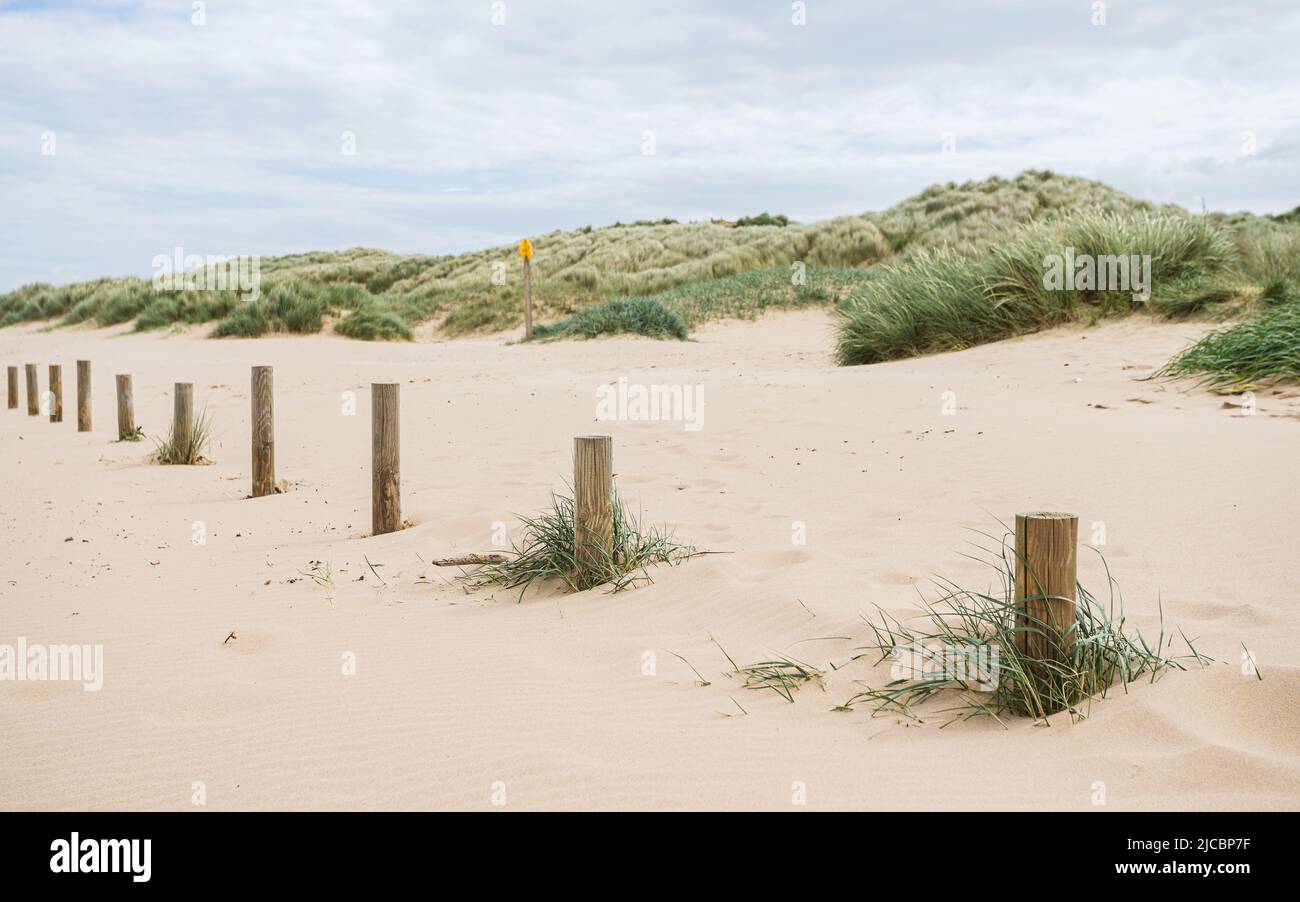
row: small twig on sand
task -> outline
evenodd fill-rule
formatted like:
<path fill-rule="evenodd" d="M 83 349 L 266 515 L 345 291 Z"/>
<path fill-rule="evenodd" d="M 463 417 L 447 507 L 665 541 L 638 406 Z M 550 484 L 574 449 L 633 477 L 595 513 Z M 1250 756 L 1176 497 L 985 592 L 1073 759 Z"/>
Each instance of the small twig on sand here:
<path fill-rule="evenodd" d="M 471 554 L 458 557 L 438 559 L 433 559 L 432 564 L 439 567 L 452 566 L 479 565 L 505 562 L 509 559 L 506 554 L 492 553 L 486 554 Z"/>

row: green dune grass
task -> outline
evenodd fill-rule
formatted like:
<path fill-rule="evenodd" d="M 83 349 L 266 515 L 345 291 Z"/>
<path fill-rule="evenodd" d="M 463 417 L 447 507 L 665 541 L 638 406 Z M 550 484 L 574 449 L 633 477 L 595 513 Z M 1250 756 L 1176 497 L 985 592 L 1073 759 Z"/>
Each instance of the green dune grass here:
<path fill-rule="evenodd" d="M 1194 377 L 1202 383 L 1222 387 L 1234 387 L 1286 379 L 1300 380 L 1300 292 L 1292 298 L 1266 309 L 1245 321 L 1211 333 L 1179 354 L 1157 372 L 1156 377 Z"/>
<path fill-rule="evenodd" d="M 1139 200 L 1096 181 L 1033 170 L 1008 178 L 934 185 L 886 210 L 801 225 L 780 214 L 751 215 L 734 223 L 657 220 L 534 236 L 533 301 L 538 340 L 626 333 L 681 339 L 704 322 L 817 305 L 838 309 L 837 359 L 844 365 L 863 364 L 972 346 L 1076 320 L 1088 322 L 1141 310 L 1167 318 L 1193 316 L 1225 319 L 1286 301 L 1300 286 L 1300 226 L 1294 215 L 1201 214 Z M 318 332 L 330 322 L 338 335 L 363 340 L 409 340 L 420 323 L 447 337 L 512 330 L 522 327 L 522 266 L 513 243 L 455 256 L 398 255 L 371 249 L 262 258 L 260 298 L 250 301 L 234 291 L 157 291 L 146 278 L 104 278 L 60 287 L 37 282 L 0 296 L 0 326 L 32 321 L 110 326 L 133 322 L 136 331 L 210 322 L 213 338 Z M 1079 255 L 1151 255 L 1152 296 L 1137 303 L 1129 291 L 1044 288 L 1044 257 L 1069 247 Z M 1213 364 L 1224 372 L 1290 371 L 1276 352 L 1219 338 L 1215 353 L 1240 355 L 1234 370 L 1224 358 Z M 1244 342 L 1286 335 L 1284 314 L 1233 333 Z"/>
<path fill-rule="evenodd" d="M 736 227 L 708 222 L 680 223 L 669 220 L 554 232 L 534 237 L 533 305 L 538 322 L 558 321 L 588 306 L 617 298 L 653 296 L 689 285 L 702 304 L 710 294 L 727 297 L 725 315 L 751 315 L 749 302 L 723 285 L 717 293 L 703 288 L 706 283 L 764 269 L 787 269 L 798 261 L 809 267 L 862 268 L 944 246 L 963 254 L 979 251 L 1024 222 L 1048 219 L 1083 206 L 1119 211 L 1153 208 L 1097 182 L 1031 170 L 1013 179 L 938 185 L 883 212 L 846 216 L 810 224 L 794 223 L 777 213 L 744 218 Z M 515 329 L 522 325 L 521 264 L 513 244 L 452 256 L 397 255 L 370 249 L 261 258 L 262 295 L 287 291 L 303 309 L 291 313 L 279 300 L 274 311 L 240 312 L 244 302 L 235 292 L 156 292 L 146 278 L 102 279 L 65 286 L 32 284 L 0 297 L 0 325 L 39 320 L 111 326 L 143 318 L 143 329 L 183 323 L 231 320 L 216 335 L 265 334 L 289 328 L 291 321 L 303 327 L 366 304 L 391 312 L 409 328 L 432 319 L 447 336 Z M 378 315 L 369 314 L 358 322 L 355 337 L 405 337 L 388 317 L 382 330 L 360 329 Z M 325 309 L 319 318 L 320 288 L 340 285 L 353 294 L 323 296 Z"/>

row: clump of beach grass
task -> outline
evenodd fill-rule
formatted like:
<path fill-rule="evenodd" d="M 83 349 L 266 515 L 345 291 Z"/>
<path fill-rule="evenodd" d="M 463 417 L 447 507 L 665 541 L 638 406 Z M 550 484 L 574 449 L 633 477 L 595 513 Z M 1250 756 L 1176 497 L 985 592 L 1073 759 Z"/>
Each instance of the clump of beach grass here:
<path fill-rule="evenodd" d="M 334 325 L 334 332 L 353 339 L 390 341 L 399 340 L 409 341 L 414 337 L 411 328 L 399 315 L 390 310 L 368 303 Z"/>
<path fill-rule="evenodd" d="M 192 421 L 188 441 L 183 447 L 176 440 L 174 425 L 163 439 L 153 439 L 156 450 L 155 459 L 161 465 L 196 465 L 208 462 L 204 455 L 210 443 L 211 437 L 211 423 L 205 406 Z"/>
<path fill-rule="evenodd" d="M 623 334 L 634 334 L 652 338 L 686 340 L 687 328 L 681 316 L 656 300 L 648 298 L 617 298 L 585 307 L 557 323 L 536 326 L 533 333 L 534 340 L 545 340 L 566 337 L 593 338 L 600 335 Z"/>
<path fill-rule="evenodd" d="M 1177 355 L 1154 374 L 1155 378 L 1199 377 L 1199 384 L 1224 388 L 1287 380 L 1300 380 L 1300 298 L 1263 310 L 1247 320 L 1209 334 Z"/>
<path fill-rule="evenodd" d="M 905 622 L 880 610 L 876 619 L 866 619 L 874 638 L 856 658 L 909 662 L 886 686 L 860 691 L 839 707 L 844 711 L 859 703 L 871 705 L 876 713 L 896 714 L 920 721 L 922 704 L 939 703 L 935 711 L 948 723 L 987 715 L 1005 724 L 1004 717 L 1028 717 L 1043 723 L 1053 713 L 1067 712 L 1073 720 L 1087 717 L 1092 702 L 1143 677 L 1153 682 L 1168 670 L 1187 670 L 1186 662 L 1202 665 L 1208 662 L 1179 631 L 1187 655 L 1172 654 L 1174 636 L 1166 634 L 1161 610 L 1159 634 L 1149 642 L 1140 632 L 1127 630 L 1122 593 L 1107 567 L 1108 597 L 1104 604 L 1080 584 L 1077 588 L 1077 623 L 1061 639 L 1061 653 L 1056 660 L 1037 660 L 1021 650 L 1026 635 L 1050 635 L 1050 625 L 1029 615 L 1017 605 L 1015 595 L 1015 553 L 1004 538 L 999 560 L 993 562 L 1001 581 L 1001 591 L 977 592 L 940 580 L 941 598 L 923 602 L 920 617 Z M 945 661 L 979 662 L 979 667 L 948 666 Z"/>
<path fill-rule="evenodd" d="M 779 655 L 774 659 L 741 667 L 712 635 L 709 639 L 717 646 L 732 668 L 730 673 L 744 678 L 743 689 L 770 689 L 793 704 L 793 692 L 806 683 L 813 682 L 824 690 L 823 677 L 824 672 L 814 666 L 790 657 Z M 702 685 L 708 685 L 707 681 L 702 681 Z"/>
<path fill-rule="evenodd" d="M 303 576 L 312 580 L 324 593 L 324 600 L 331 608 L 335 608 L 334 597 L 336 589 L 332 567 L 332 561 L 324 561 L 314 560 L 309 563 L 309 570 L 304 571 L 300 569 L 299 573 Z"/>
<path fill-rule="evenodd" d="M 648 568 L 656 564 L 674 565 L 703 553 L 674 540 L 672 531 L 641 523 L 626 507 L 616 492 L 613 501 L 613 543 L 595 564 L 580 568 L 575 550 L 574 531 L 574 501 L 570 495 L 553 494 L 550 509 L 536 515 L 522 518 L 521 537 L 514 542 L 511 556 L 506 561 L 490 563 L 461 577 L 474 589 L 492 586 L 520 590 L 519 601 L 533 582 L 559 579 L 570 591 L 578 592 L 601 586 L 613 593 L 652 581 Z"/>
<path fill-rule="evenodd" d="M 903 264 L 882 266 L 880 275 L 840 305 L 837 356 L 842 365 L 867 364 L 937 352 L 958 350 L 1055 325 L 1083 316 L 1125 315 L 1149 302 L 1150 309 L 1172 317 L 1233 297 L 1220 280 L 1237 260 L 1235 248 L 1222 228 L 1207 220 L 1179 215 L 1140 213 L 1126 215 L 1090 212 L 1026 226 L 983 254 L 967 257 L 952 250 L 922 251 Z M 1067 247 L 1078 257 L 1129 261 L 1133 255 L 1150 256 L 1150 297 L 1138 301 L 1131 272 L 1129 285 L 1076 288 L 1072 272 L 1059 289 L 1045 285 L 1046 261 L 1051 255 L 1061 256 Z"/>
<path fill-rule="evenodd" d="M 764 661 L 738 668 L 736 672 L 744 678 L 743 689 L 770 689 L 790 703 L 794 702 L 793 692 L 805 684 L 812 683 L 824 689 L 822 682 L 823 672 L 817 668 L 800 661 L 779 655 L 775 660 Z"/>

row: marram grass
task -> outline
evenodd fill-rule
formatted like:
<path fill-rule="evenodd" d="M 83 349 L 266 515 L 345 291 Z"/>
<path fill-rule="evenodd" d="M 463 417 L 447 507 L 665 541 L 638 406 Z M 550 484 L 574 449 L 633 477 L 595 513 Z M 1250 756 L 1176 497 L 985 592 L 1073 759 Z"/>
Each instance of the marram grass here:
<path fill-rule="evenodd" d="M 1228 387 L 1288 380 L 1300 380 L 1300 300 L 1292 300 L 1260 312 L 1250 319 L 1211 333 L 1180 353 L 1154 374 L 1156 378 L 1189 376 L 1198 378 L 1201 384 Z"/>
<path fill-rule="evenodd" d="M 744 678 L 743 689 L 770 689 L 790 703 L 794 702 L 793 692 L 805 684 L 812 683 L 824 689 L 822 682 L 823 672 L 815 667 L 792 658 L 778 656 L 776 659 L 736 668 L 736 673 Z"/>
<path fill-rule="evenodd" d="M 182 448 L 175 442 L 174 425 L 163 439 L 153 439 L 156 449 L 156 459 L 158 463 L 166 465 L 195 465 L 205 462 L 204 452 L 208 449 L 211 438 L 211 423 L 205 407 L 192 420 L 188 445 L 188 449 Z"/>
<path fill-rule="evenodd" d="M 656 300 L 648 298 L 618 298 L 585 307 L 565 319 L 553 324 L 535 326 L 533 340 L 550 340 L 565 337 L 593 338 L 601 335 L 634 334 L 650 338 L 686 340 L 687 336 L 686 324 L 679 315 Z"/>
<path fill-rule="evenodd" d="M 334 325 L 334 332 L 347 337 L 362 340 L 410 340 L 414 337 L 410 327 L 404 319 L 393 311 L 372 303 L 367 303 Z"/>
<path fill-rule="evenodd" d="M 958 649 L 963 658 L 993 663 L 986 673 L 974 673 L 960 668 L 926 667 L 910 671 L 878 688 L 866 688 L 839 706 L 842 711 L 864 703 L 878 713 L 901 715 L 918 721 L 931 714 L 947 723 L 987 715 L 1005 724 L 1005 717 L 1025 717 L 1044 722 L 1051 713 L 1066 712 L 1073 720 L 1086 717 L 1093 702 L 1139 679 L 1156 680 L 1163 672 L 1187 669 L 1186 663 L 1204 664 L 1208 662 L 1179 631 L 1187 655 L 1173 655 L 1174 636 L 1166 634 L 1161 613 L 1159 633 L 1152 641 L 1126 626 L 1122 594 L 1107 567 L 1108 597 L 1104 604 L 1080 584 L 1077 588 L 1077 626 L 1063 638 L 1063 653 L 1058 661 L 1038 661 L 1022 653 L 1017 640 L 1029 633 L 1044 635 L 1048 624 L 1025 615 L 1018 623 L 1015 593 L 1015 553 L 1005 538 L 996 564 L 1002 585 L 998 593 L 975 592 L 941 581 L 942 597 L 923 604 L 921 615 L 905 622 L 880 611 L 876 619 L 867 621 L 874 638 L 857 657 L 874 658 L 877 663 L 914 656 L 918 649 L 929 649 L 936 655 Z"/>
<path fill-rule="evenodd" d="M 708 222 L 679 223 L 665 220 L 531 236 L 537 252 L 533 262 L 533 298 L 537 321 L 555 320 L 611 298 L 644 297 L 695 283 L 706 283 L 761 269 L 787 270 L 793 265 L 857 268 L 943 246 L 963 255 L 981 252 L 1024 223 L 1050 220 L 1077 208 L 1129 212 L 1156 208 L 1095 181 L 1029 170 L 1012 179 L 992 178 L 976 182 L 938 184 L 884 211 L 849 215 L 811 224 L 787 223 L 779 216 L 749 218 L 758 224 L 736 229 Z M 320 330 L 325 314 L 357 309 L 368 299 L 412 326 L 438 316 L 442 333 L 450 336 L 518 328 L 522 324 L 521 265 L 513 242 L 461 255 L 398 255 L 366 248 L 261 258 L 262 295 L 256 312 L 243 312 L 247 302 L 232 292 L 155 292 L 148 278 L 102 279 L 60 287 L 37 282 L 0 296 L 0 326 L 38 319 L 113 325 L 144 317 L 142 328 L 159 328 L 174 322 L 220 322 L 218 334 L 250 336 L 277 332 Z M 275 285 L 295 296 L 291 308 L 273 310 Z M 355 324 L 356 338 L 383 337 Z M 743 294 L 725 310 L 746 310 Z"/>
<path fill-rule="evenodd" d="M 983 254 L 967 256 L 948 249 L 920 252 L 904 263 L 883 265 L 879 276 L 841 303 L 836 352 L 841 365 L 868 364 L 931 353 L 953 351 L 1045 328 L 1082 317 L 1123 315 L 1141 307 L 1169 316 L 1191 314 L 1208 305 L 1231 300 L 1233 292 L 1225 287 L 1228 271 L 1237 261 L 1236 251 L 1224 230 L 1206 219 L 1143 212 L 1123 215 L 1089 212 L 1020 228 Z M 1068 247 L 1077 257 L 1150 256 L 1150 299 L 1136 301 L 1133 282 L 1119 290 L 1077 289 L 1069 279 L 1061 289 L 1045 288 L 1046 258 L 1063 254 Z"/>
<path fill-rule="evenodd" d="M 551 508 L 543 513 L 523 518 L 521 537 L 514 542 L 511 556 L 504 562 L 488 564 L 462 577 L 471 588 L 497 587 L 520 590 L 519 601 L 535 581 L 560 580 L 570 591 L 579 592 L 605 585 L 609 592 L 618 592 L 652 580 L 648 569 L 655 564 L 675 565 L 695 556 L 705 553 L 674 541 L 672 532 L 644 525 L 629 512 L 615 492 L 613 503 L 613 543 L 607 554 L 592 568 L 585 569 L 578 566 L 574 542 L 574 502 L 570 495 L 553 494 Z"/>
<path fill-rule="evenodd" d="M 562 337 L 594 337 L 607 334 L 630 333 L 656 338 L 686 339 L 691 330 L 707 322 L 725 319 L 752 319 L 773 309 L 795 310 L 813 306 L 832 307 L 854 291 L 879 277 L 875 270 L 852 267 L 816 266 L 791 266 L 751 270 L 730 276 L 677 286 L 649 296 L 619 298 L 586 307 L 555 323 L 536 327 L 534 337 L 544 340 Z"/>

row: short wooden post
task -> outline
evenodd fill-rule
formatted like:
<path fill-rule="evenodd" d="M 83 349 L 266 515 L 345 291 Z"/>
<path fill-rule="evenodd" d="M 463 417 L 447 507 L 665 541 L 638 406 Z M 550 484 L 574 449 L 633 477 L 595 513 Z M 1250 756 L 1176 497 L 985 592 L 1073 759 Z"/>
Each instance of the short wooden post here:
<path fill-rule="evenodd" d="M 63 416 L 61 365 L 49 365 L 48 376 L 48 389 L 51 395 L 49 419 L 51 423 L 62 422 Z"/>
<path fill-rule="evenodd" d="M 123 440 L 129 438 L 135 434 L 136 429 L 133 412 L 133 395 L 132 376 L 128 374 L 117 374 L 115 378 L 116 383 L 117 417 L 119 440 Z"/>
<path fill-rule="evenodd" d="M 373 383 L 372 389 L 372 532 L 376 535 L 397 531 L 401 524 L 400 495 L 400 478 L 399 383 Z"/>
<path fill-rule="evenodd" d="M 251 373 L 251 415 L 252 497 L 259 497 L 275 493 L 274 433 L 273 418 L 273 368 L 269 366 L 253 366 Z"/>
<path fill-rule="evenodd" d="M 613 492 L 612 437 L 607 435 L 577 436 L 574 443 L 574 540 L 575 554 L 578 564 L 578 583 L 586 588 L 597 584 L 604 565 L 608 560 L 613 546 Z"/>
<path fill-rule="evenodd" d="M 1031 660 L 1065 661 L 1070 649 L 1077 620 L 1077 516 L 1065 513 L 1049 512 L 1016 514 L 1015 581 L 1017 627 L 1038 631 L 1017 633 L 1017 646 Z"/>
<path fill-rule="evenodd" d="M 18 370 L 17 366 L 7 366 L 7 399 L 8 409 L 17 409 L 19 396 Z"/>
<path fill-rule="evenodd" d="M 183 462 L 190 462 L 193 425 L 193 383 L 175 383 L 174 388 L 174 412 L 172 434 L 172 443 L 176 459 Z"/>
<path fill-rule="evenodd" d="M 78 432 L 90 432 L 92 428 L 91 407 L 91 362 L 87 360 L 78 360 L 76 364 L 77 370 L 77 400 Z"/>
<path fill-rule="evenodd" d="M 33 416 L 39 415 L 38 377 L 36 364 L 26 364 L 25 368 L 27 403 L 27 414 Z"/>

